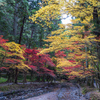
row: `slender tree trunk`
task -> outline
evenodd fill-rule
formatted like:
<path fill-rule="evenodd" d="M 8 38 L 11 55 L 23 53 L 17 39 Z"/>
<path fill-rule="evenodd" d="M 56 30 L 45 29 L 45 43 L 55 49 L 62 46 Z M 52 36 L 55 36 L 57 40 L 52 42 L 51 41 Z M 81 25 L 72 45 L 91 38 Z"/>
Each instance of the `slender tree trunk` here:
<path fill-rule="evenodd" d="M 7 78 L 8 76 L 7 82 L 11 82 L 11 75 L 10 71 L 8 72 L 7 73 Z"/>
<path fill-rule="evenodd" d="M 23 32 L 25 20 L 25 15 L 22 22 L 22 25 L 20 33 L 19 44 L 21 44 L 21 43 Z"/>
<path fill-rule="evenodd" d="M 28 48 L 32 47 L 31 46 L 31 41 L 29 39 L 29 44 Z M 34 29 L 32 29 L 31 38 L 32 39 L 34 31 Z"/>
<path fill-rule="evenodd" d="M 34 77 L 33 73 L 34 73 L 32 69 L 30 73 L 31 73 L 31 81 L 33 81 Z"/>
<path fill-rule="evenodd" d="M 43 42 L 42 37 L 42 32 L 39 37 L 39 44 L 41 48 L 43 44 L 41 43 Z"/>
<path fill-rule="evenodd" d="M 85 60 L 86 62 L 86 68 L 88 68 L 88 62 L 87 51 L 88 51 L 87 48 L 87 44 L 85 44 L 85 48 L 86 56 Z M 86 77 L 86 83 L 89 87 L 90 84 L 89 77 Z"/>
<path fill-rule="evenodd" d="M 46 79 L 44 74 L 42 77 L 42 81 L 45 82 L 45 78 Z"/>
<path fill-rule="evenodd" d="M 92 75 L 91 80 L 90 86 L 93 87 L 94 87 L 94 75 L 93 77 Z"/>
<path fill-rule="evenodd" d="M 31 82 L 33 78 L 33 74 L 32 71 L 30 72 L 31 76 Z"/>
<path fill-rule="evenodd" d="M 28 73 L 24 71 L 23 74 L 23 83 L 26 83 L 27 82 L 26 78 L 27 74 Z"/>
<path fill-rule="evenodd" d="M 85 57 L 86 63 L 86 68 L 88 68 L 88 60 L 87 53 L 88 49 L 87 51 L 87 45 L 85 45 L 85 46 L 86 58 Z"/>
<path fill-rule="evenodd" d="M 18 68 L 16 68 L 15 71 L 15 84 L 19 83 L 18 82 Z"/>
<path fill-rule="evenodd" d="M 37 81 L 40 82 L 41 77 L 39 76 L 37 76 Z"/>
<path fill-rule="evenodd" d="M 12 73 L 12 80 L 14 83 L 15 76 L 15 72 L 13 68 Z"/>
<path fill-rule="evenodd" d="M 97 7 L 94 7 L 93 14 L 93 20 L 94 24 L 99 24 L 98 14 Z"/>
<path fill-rule="evenodd" d="M 18 3 L 15 3 L 14 12 L 14 19 L 13 32 L 14 36 L 18 35 L 17 34 L 17 23 L 18 19 L 17 14 Z"/>

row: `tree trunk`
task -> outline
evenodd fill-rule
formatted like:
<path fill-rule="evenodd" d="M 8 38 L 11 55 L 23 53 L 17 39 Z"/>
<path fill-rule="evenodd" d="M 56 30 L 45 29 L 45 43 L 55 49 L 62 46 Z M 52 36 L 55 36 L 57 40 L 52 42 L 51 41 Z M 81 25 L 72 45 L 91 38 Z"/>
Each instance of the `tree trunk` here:
<path fill-rule="evenodd" d="M 19 83 L 17 82 L 18 78 L 18 68 L 16 68 L 15 71 L 15 84 Z"/>
<path fill-rule="evenodd" d="M 18 3 L 15 3 L 14 11 L 15 9 L 14 14 L 14 19 L 13 32 L 14 36 L 18 35 L 17 34 L 17 23 L 18 19 L 17 14 Z"/>
<path fill-rule="evenodd" d="M 24 27 L 25 19 L 25 15 L 22 22 L 22 25 L 20 33 L 19 44 L 21 44 L 22 36 Z"/>
<path fill-rule="evenodd" d="M 31 41 L 29 39 L 29 44 L 28 48 L 32 47 L 31 46 Z M 32 29 L 31 38 L 32 39 L 34 31 L 34 29 Z"/>
<path fill-rule="evenodd" d="M 27 82 L 26 78 L 27 74 L 28 73 L 24 71 L 23 74 L 23 83 L 26 83 Z"/>
<path fill-rule="evenodd" d="M 45 82 L 45 75 L 42 76 L 42 81 Z"/>
<path fill-rule="evenodd" d="M 88 64 L 87 51 L 88 51 L 87 48 L 87 44 L 85 42 L 85 46 L 86 58 L 85 57 L 86 64 L 86 68 L 88 68 Z M 87 86 L 91 86 L 90 85 L 89 77 L 86 77 L 86 82 Z"/>
<path fill-rule="evenodd" d="M 11 76 L 10 72 L 7 72 L 7 79 L 8 77 L 7 82 L 11 82 Z"/>
<path fill-rule="evenodd" d="M 37 81 L 40 82 L 41 77 L 39 76 L 37 76 Z"/>
<path fill-rule="evenodd" d="M 98 14 L 97 7 L 94 7 L 93 14 L 93 22 L 97 24 L 99 24 Z"/>
<path fill-rule="evenodd" d="M 33 79 L 33 71 L 31 70 L 30 74 L 31 72 L 31 82 Z"/>
<path fill-rule="evenodd" d="M 90 86 L 90 81 L 89 77 L 86 77 L 86 85 L 89 86 Z"/>
<path fill-rule="evenodd" d="M 39 37 L 39 44 L 41 48 L 43 45 L 42 41 L 43 43 L 42 36 L 42 32 Z"/>
<path fill-rule="evenodd" d="M 91 76 L 91 81 L 90 86 L 93 87 L 94 87 L 94 76 Z"/>
<path fill-rule="evenodd" d="M 86 68 L 88 68 L 88 62 L 87 51 L 88 51 L 87 48 L 87 44 L 85 44 L 85 48 L 86 56 L 85 61 L 86 59 Z"/>
<path fill-rule="evenodd" d="M 12 82 L 14 82 L 15 76 L 15 72 L 16 71 L 12 70 Z"/>

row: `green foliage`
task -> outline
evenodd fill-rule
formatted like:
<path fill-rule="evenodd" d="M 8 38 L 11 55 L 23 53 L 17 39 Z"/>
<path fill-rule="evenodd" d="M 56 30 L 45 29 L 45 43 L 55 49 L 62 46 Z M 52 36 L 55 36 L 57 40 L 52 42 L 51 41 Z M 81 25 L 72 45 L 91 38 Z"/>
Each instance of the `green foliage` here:
<path fill-rule="evenodd" d="M 86 88 L 83 88 L 82 93 L 82 94 L 86 94 L 88 92 Z"/>
<path fill-rule="evenodd" d="M 82 94 L 87 94 L 85 93 L 90 92 L 93 91 L 91 92 L 98 90 L 96 88 L 92 88 L 85 86 L 84 86 L 82 90 Z"/>
<path fill-rule="evenodd" d="M 0 91 L 8 91 L 9 90 L 9 86 L 2 86 L 1 88 L 0 86 Z"/>
<path fill-rule="evenodd" d="M 4 38 L 10 39 L 8 40 L 10 41 L 14 41 L 18 43 L 19 41 L 20 33 L 22 28 L 23 22 L 23 18 L 25 17 L 24 27 L 23 30 L 22 35 L 21 44 L 25 44 L 28 45 L 26 46 L 30 48 L 37 47 L 44 47 L 42 46 L 46 43 L 42 40 L 47 38 L 45 37 L 52 32 L 50 31 L 56 30 L 58 27 L 58 23 L 61 23 L 61 19 L 60 21 L 56 19 L 54 20 L 53 21 L 54 24 L 51 25 L 51 28 L 48 28 L 47 26 L 44 28 L 40 27 L 42 26 L 35 23 L 30 23 L 29 20 L 29 16 L 31 16 L 31 15 L 36 13 L 36 11 L 40 9 L 40 7 L 39 3 L 42 3 L 42 0 L 37 0 L 33 1 L 35 0 L 29 2 L 26 0 L 21 0 L 23 1 L 17 0 L 18 1 L 14 0 L 4 0 L 3 3 L 5 5 L 0 5 L 0 34 L 4 36 Z M 41 21 L 41 24 L 44 24 L 44 21 Z M 16 34 L 16 35 L 13 34 L 17 33 Z"/>
<path fill-rule="evenodd" d="M 2 77 L 0 77 L 0 83 L 3 83 L 7 81 L 7 79 Z"/>

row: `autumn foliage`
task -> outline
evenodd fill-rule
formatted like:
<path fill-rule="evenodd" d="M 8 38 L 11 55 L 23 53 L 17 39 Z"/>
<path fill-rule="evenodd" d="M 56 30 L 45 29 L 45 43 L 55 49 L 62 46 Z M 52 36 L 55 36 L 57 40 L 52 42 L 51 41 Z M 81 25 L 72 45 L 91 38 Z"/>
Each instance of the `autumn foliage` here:
<path fill-rule="evenodd" d="M 47 54 L 43 54 L 37 55 L 38 52 L 39 54 L 39 50 L 33 49 L 26 49 L 25 52 L 24 57 L 28 60 L 24 62 L 27 64 L 31 69 L 32 67 L 32 70 L 41 75 L 43 74 L 47 74 L 53 77 L 55 77 L 54 71 L 49 69 L 49 68 L 45 66 L 48 66 L 55 67 L 55 65 L 52 61 L 50 57 L 51 56 Z"/>
<path fill-rule="evenodd" d="M 94 71 L 96 75 L 100 73 L 100 36 L 96 35 L 95 28 L 98 23 L 99 19 L 98 16 L 100 16 L 100 1 L 96 0 L 67 0 L 42 0 L 45 2 L 41 3 L 40 2 L 41 7 L 38 11 L 28 18 L 35 22 L 33 23 L 39 24 L 43 27 L 48 26 L 46 27 L 51 28 L 52 22 L 52 21 L 56 19 L 58 20 L 63 17 L 62 16 L 63 14 L 70 15 L 73 17 L 76 17 L 71 20 L 72 23 L 66 24 L 58 24 L 59 27 L 58 30 L 52 31 L 50 35 L 44 40 L 47 44 L 46 48 L 40 50 L 35 48 L 31 49 L 21 46 L 21 45 L 14 42 L 6 42 L 8 41 L 4 39 L 3 40 L 1 35 L 0 39 L 0 52 L 1 70 L 5 68 L 6 69 L 8 70 L 9 68 L 16 69 L 16 68 L 21 71 L 23 72 L 27 72 L 31 70 L 39 76 L 50 76 L 55 78 L 56 76 L 55 72 L 56 73 L 62 75 L 66 75 L 67 78 L 73 79 L 77 77 L 80 78 L 84 78 L 89 76 L 93 76 Z M 49 55 L 49 53 L 53 53 L 55 55 L 52 55 L 52 59 L 51 60 L 51 55 Z M 98 75 L 98 79 L 100 79 L 100 75 Z M 42 23 L 43 20 L 43 25 Z"/>
<path fill-rule="evenodd" d="M 29 49 L 24 47 L 26 46 L 21 46 L 21 45 L 14 42 L 6 42 L 9 40 L 2 39 L 3 35 L 2 37 L 1 35 L 0 40 L 1 38 L 0 43 L 0 61 L 1 65 L 0 70 L 2 71 L 7 70 L 5 71 L 9 72 L 10 75 L 11 71 L 12 70 L 8 70 L 11 69 L 16 70 L 16 68 L 21 72 L 29 72 L 29 70 L 32 70 L 33 72 L 34 74 L 34 72 L 37 73 L 38 77 L 39 76 L 47 75 L 55 78 L 57 76 L 54 74 L 54 70 L 53 70 L 55 66 L 55 65 L 52 61 L 49 54 L 43 54 L 37 55 L 38 52 L 39 54 L 39 50 L 37 49 Z M 18 73 L 17 71 L 16 73 Z"/>

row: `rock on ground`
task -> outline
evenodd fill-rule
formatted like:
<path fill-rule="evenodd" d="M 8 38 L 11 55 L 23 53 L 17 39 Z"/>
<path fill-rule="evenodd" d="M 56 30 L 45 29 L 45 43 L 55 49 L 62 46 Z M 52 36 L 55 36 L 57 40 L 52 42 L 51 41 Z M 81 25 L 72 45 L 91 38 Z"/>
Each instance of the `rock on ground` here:
<path fill-rule="evenodd" d="M 58 100 L 57 96 L 57 92 L 55 91 L 56 92 L 52 92 L 48 93 L 35 97 L 27 99 L 25 100 Z"/>
<path fill-rule="evenodd" d="M 82 97 L 84 96 L 80 93 L 79 88 L 72 84 L 71 83 L 68 87 L 68 83 L 67 85 L 60 86 L 62 87 L 57 90 L 56 91 L 47 93 L 39 96 L 27 99 L 24 100 L 88 100 L 84 97 Z"/>

